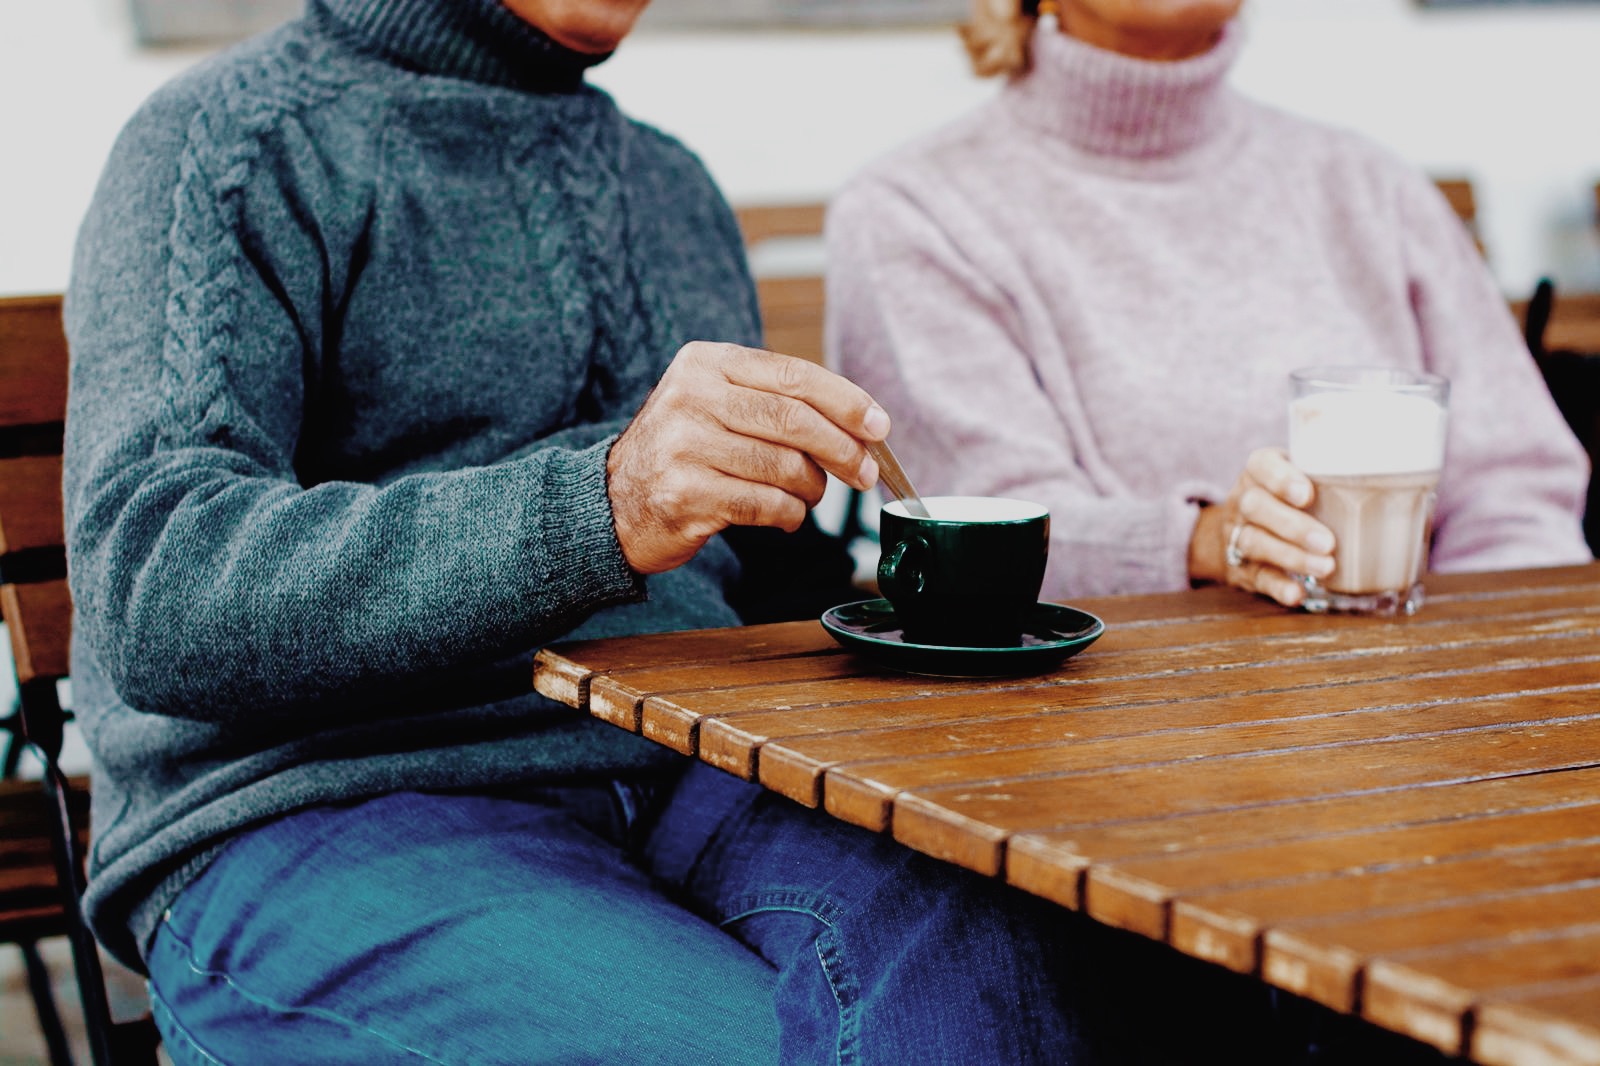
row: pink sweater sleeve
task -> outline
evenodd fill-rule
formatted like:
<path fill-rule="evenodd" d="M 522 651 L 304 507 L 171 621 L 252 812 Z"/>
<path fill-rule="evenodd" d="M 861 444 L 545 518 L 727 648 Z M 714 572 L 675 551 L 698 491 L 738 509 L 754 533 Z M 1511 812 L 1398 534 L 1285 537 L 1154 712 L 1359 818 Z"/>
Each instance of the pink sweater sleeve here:
<path fill-rule="evenodd" d="M 1050 559 L 1043 592 L 1045 599 L 1186 587 L 1188 543 L 1198 511 L 1197 499 L 1212 496 L 1216 487 L 1180 486 L 1166 499 L 1107 491 L 1085 444 L 1090 428 L 1076 396 L 1046 396 L 1027 345 L 1029 311 L 1008 294 L 1006 249 L 981 221 L 962 217 L 959 204 L 944 201 L 932 212 L 887 182 L 855 181 L 831 205 L 828 220 L 827 348 L 832 366 L 871 392 L 893 418 L 892 443 L 921 492 L 927 495 L 965 494 L 1011 496 L 1047 506 L 1052 516 Z"/>
<path fill-rule="evenodd" d="M 1435 188 L 1421 177 L 1403 187 L 1401 209 L 1412 300 L 1426 365 L 1451 380 L 1450 421 L 1445 474 L 1441 484 L 1431 567 L 1442 571 L 1479 570 L 1585 562 L 1591 558 L 1580 527 L 1589 470 L 1588 459 L 1554 404 L 1503 298 L 1472 242 Z"/>

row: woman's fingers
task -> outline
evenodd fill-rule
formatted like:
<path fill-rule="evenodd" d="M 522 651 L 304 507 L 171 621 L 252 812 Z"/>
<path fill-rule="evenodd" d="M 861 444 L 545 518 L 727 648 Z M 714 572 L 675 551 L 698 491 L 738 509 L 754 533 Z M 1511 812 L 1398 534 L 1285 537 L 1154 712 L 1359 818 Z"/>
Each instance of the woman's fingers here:
<path fill-rule="evenodd" d="M 1334 537 L 1328 529 L 1305 512 L 1291 506 L 1259 486 L 1252 486 L 1239 495 L 1238 510 L 1241 527 L 1235 541 L 1240 552 L 1247 558 L 1275 566 L 1284 571 L 1323 577 L 1333 570 Z"/>
<path fill-rule="evenodd" d="M 1229 582 L 1245 590 L 1270 597 L 1286 607 L 1297 607 L 1304 599 L 1304 590 L 1298 581 L 1282 570 L 1264 563 L 1247 561 L 1235 568 L 1236 572 Z"/>
<path fill-rule="evenodd" d="M 1297 508 L 1309 506 L 1313 499 L 1314 488 L 1309 478 L 1289 461 L 1287 454 L 1280 448 L 1256 448 L 1247 458 L 1244 476 L 1271 494 Z"/>
<path fill-rule="evenodd" d="M 1269 597 L 1289 607 L 1302 603 L 1305 593 L 1296 575 L 1326 577 L 1334 569 L 1334 539 L 1330 530 L 1304 510 L 1314 499 L 1314 486 L 1306 475 L 1291 464 L 1281 448 L 1262 448 L 1250 453 L 1245 469 L 1222 507 L 1227 518 L 1216 534 L 1222 539 L 1223 581 Z"/>

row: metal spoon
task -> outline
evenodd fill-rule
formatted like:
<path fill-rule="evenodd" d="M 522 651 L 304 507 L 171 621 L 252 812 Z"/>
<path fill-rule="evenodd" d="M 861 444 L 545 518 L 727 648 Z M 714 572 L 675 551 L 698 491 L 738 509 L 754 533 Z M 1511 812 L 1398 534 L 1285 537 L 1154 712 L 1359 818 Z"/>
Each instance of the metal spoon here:
<path fill-rule="evenodd" d="M 867 449 L 879 466 L 879 481 L 905 508 L 908 514 L 921 518 L 930 518 L 929 513 L 886 441 L 868 442 Z"/>

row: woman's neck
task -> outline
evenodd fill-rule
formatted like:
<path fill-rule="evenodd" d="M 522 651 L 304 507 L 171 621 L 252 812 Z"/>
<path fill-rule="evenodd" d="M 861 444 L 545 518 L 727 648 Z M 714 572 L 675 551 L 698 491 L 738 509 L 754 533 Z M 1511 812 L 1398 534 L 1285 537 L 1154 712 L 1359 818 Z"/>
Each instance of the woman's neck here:
<path fill-rule="evenodd" d="M 1081 0 L 1061 0 L 1059 18 L 1062 31 L 1095 47 L 1140 59 L 1159 61 L 1175 61 L 1194 57 L 1210 50 L 1220 37 L 1223 28 L 1213 25 L 1164 27 L 1159 29 L 1114 24 L 1101 16 Z"/>
<path fill-rule="evenodd" d="M 1029 72 L 1011 83 L 1006 91 L 1022 121 L 1081 150 L 1098 156 L 1147 161 L 1174 160 L 1210 150 L 1235 128 L 1238 100 L 1225 83 L 1242 45 L 1242 30 L 1235 24 L 1228 25 L 1210 50 L 1182 61 L 1150 62 L 1101 48 L 1042 23 L 1032 39 L 1034 61 Z"/>

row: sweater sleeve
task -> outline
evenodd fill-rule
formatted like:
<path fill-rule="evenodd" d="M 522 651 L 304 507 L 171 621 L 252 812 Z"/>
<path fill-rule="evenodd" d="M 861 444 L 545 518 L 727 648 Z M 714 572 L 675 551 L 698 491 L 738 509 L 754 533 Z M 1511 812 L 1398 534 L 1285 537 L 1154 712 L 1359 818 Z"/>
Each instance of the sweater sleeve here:
<path fill-rule="evenodd" d="M 1558 411 L 1491 275 L 1464 228 L 1433 185 L 1420 175 L 1409 175 L 1400 197 L 1412 302 L 1426 366 L 1451 380 L 1446 467 L 1441 481 L 1431 566 L 1441 572 L 1571 564 L 1591 559 L 1581 528 L 1589 465 L 1585 453 Z"/>
<path fill-rule="evenodd" d="M 1140 497 L 1095 477 L 1092 435 L 1078 395 L 1047 395 L 1030 346 L 1028 317 L 991 270 L 979 267 L 969 249 L 986 238 L 980 224 L 958 239 L 951 211 L 931 210 L 888 182 L 869 178 L 856 180 L 831 204 L 827 224 L 827 352 L 836 369 L 868 390 L 891 415 L 894 446 L 922 493 L 1010 496 L 1037 502 L 1052 514 L 1049 563 L 1042 595 L 1047 599 L 1188 587 L 1187 547 L 1205 488 L 1177 485 L 1170 498 Z M 1003 261 L 1005 249 L 987 248 L 985 253 Z"/>
<path fill-rule="evenodd" d="M 257 166 L 249 138 L 218 135 L 204 108 L 160 95 L 119 138 L 78 239 L 66 318 L 73 357 L 65 461 L 65 501 L 76 632 L 129 704 L 144 712 L 223 721 L 291 706 L 344 708 L 404 691 L 418 677 L 519 652 L 562 633 L 599 607 L 642 598 L 644 585 L 627 566 L 616 541 L 604 479 L 610 437 L 547 448 L 488 466 L 406 476 L 380 486 L 336 481 L 302 486 L 294 466 L 306 401 L 304 367 L 322 342 L 323 321 L 339 295 L 320 222 L 269 168 Z M 244 225 L 245 207 L 271 227 Z"/>

